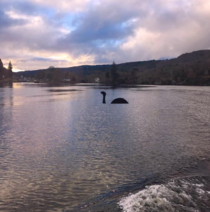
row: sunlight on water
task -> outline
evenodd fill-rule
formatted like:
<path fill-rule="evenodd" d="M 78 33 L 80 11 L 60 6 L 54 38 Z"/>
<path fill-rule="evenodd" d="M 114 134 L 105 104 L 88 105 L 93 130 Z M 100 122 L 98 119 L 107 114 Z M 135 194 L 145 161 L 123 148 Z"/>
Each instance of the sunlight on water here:
<path fill-rule="evenodd" d="M 98 196 L 117 189 L 121 186 L 131 184 L 152 175 L 159 175 L 164 176 L 178 169 L 189 165 L 202 158 L 208 158 L 210 151 L 209 137 L 210 137 L 209 125 L 210 115 L 210 87 L 143 87 L 112 89 L 108 87 L 79 86 L 55 87 L 48 87 L 44 85 L 26 84 L 19 83 L 12 86 L 0 88 L 0 197 L 0 211 L 30 211 L 31 207 L 35 211 L 48 211 L 71 210 L 75 207 L 83 204 L 89 200 Z M 118 97 L 123 97 L 129 101 L 129 105 L 110 105 L 111 100 Z M 102 104 L 101 90 L 107 90 L 107 104 Z"/>

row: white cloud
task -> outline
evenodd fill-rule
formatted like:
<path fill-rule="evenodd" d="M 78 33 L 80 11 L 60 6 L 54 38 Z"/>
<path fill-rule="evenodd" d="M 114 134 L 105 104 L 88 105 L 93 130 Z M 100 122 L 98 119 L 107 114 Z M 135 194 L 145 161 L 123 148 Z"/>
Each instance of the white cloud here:
<path fill-rule="evenodd" d="M 55 9 L 60 12 L 75 11 L 82 11 L 86 9 L 88 5 L 89 2 L 92 2 L 89 0 L 64 0 L 60 1 L 56 0 L 30 0 L 31 2 L 46 6 L 51 7 Z"/>

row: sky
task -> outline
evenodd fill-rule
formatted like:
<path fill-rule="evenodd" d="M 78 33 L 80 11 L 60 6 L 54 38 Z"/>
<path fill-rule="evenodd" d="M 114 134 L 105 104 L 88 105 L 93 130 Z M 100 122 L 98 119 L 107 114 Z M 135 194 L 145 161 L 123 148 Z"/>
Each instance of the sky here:
<path fill-rule="evenodd" d="M 12 62 L 14 71 L 43 69 L 50 66 L 59 67 L 68 67 L 81 65 L 110 64 L 114 61 L 118 63 L 176 57 L 186 52 L 190 52 L 203 49 L 210 49 L 210 0 L 97 0 L 8 0 L 0 0 L 0 56 L 6 68 L 10 60 Z"/>

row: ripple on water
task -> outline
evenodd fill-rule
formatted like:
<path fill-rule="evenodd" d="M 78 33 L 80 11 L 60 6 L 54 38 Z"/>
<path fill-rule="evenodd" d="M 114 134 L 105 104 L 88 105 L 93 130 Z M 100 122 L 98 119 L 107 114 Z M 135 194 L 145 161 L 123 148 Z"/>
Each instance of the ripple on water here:
<path fill-rule="evenodd" d="M 46 211 L 70 210 L 89 201 L 122 187 L 129 186 L 155 175 L 164 176 L 182 167 L 190 166 L 197 158 L 208 157 L 210 152 L 209 110 L 210 110 L 209 88 L 185 87 L 167 87 L 163 86 L 150 88 L 141 88 L 140 92 L 130 89 L 111 89 L 107 86 L 107 103 L 115 98 L 122 97 L 129 100 L 130 104 L 125 106 L 119 105 L 101 104 L 102 98 L 99 90 L 85 87 L 69 86 L 61 88 L 53 87 L 51 93 L 47 87 L 17 85 L 18 87 L 4 89 L 0 94 L 0 198 L 0 211 L 32 211 Z M 163 196 L 167 192 L 175 196 L 175 191 L 168 185 L 164 184 L 154 187 L 155 192 L 161 191 Z M 122 193 L 114 192 L 119 197 Z M 125 189 L 127 193 L 134 190 Z M 164 201 L 158 196 L 159 202 Z"/>

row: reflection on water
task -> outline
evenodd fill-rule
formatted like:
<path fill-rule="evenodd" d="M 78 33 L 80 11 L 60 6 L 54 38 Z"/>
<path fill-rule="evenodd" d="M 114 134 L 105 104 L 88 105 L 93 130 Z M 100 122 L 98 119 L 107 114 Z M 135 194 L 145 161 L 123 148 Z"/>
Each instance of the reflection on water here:
<path fill-rule="evenodd" d="M 206 87 L 168 87 L 164 86 L 154 87 L 111 89 L 107 87 L 107 102 L 111 102 L 114 98 L 123 97 L 129 101 L 130 105 L 118 105 L 102 104 L 101 87 L 81 86 L 48 88 L 50 87 L 18 83 L 11 87 L 0 87 L 0 211 L 56 211 L 69 210 L 97 196 L 114 190 L 121 186 L 139 181 L 148 178 L 148 176 L 157 175 L 165 176 L 180 168 L 191 164 L 198 159 L 208 157 L 210 148 L 209 114 L 210 88 Z"/>

